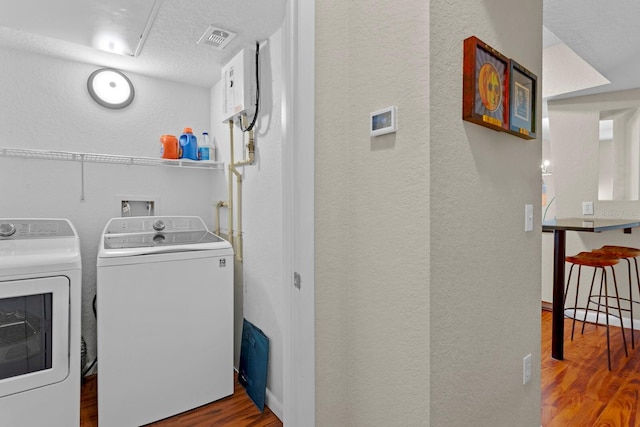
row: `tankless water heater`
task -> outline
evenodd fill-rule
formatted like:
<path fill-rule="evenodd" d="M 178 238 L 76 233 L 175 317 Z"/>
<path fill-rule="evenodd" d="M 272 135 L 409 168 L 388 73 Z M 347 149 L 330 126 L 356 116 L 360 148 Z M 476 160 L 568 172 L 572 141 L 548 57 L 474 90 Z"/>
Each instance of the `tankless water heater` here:
<path fill-rule="evenodd" d="M 255 50 L 247 48 L 242 50 L 222 68 L 223 98 L 223 122 L 227 122 L 243 113 L 250 116 L 255 108 L 256 85 L 255 56 Z"/>

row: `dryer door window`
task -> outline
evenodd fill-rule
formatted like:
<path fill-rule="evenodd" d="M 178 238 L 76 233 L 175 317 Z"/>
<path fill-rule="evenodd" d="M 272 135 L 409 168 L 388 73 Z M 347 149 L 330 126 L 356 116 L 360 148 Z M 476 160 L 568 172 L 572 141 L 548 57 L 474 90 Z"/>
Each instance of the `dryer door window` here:
<path fill-rule="evenodd" d="M 69 301 L 69 278 L 60 276 L 55 277 L 19 280 L 4 282 L 0 281 L 0 397 L 62 381 L 68 374 L 68 361 L 69 341 L 68 337 Z"/>
<path fill-rule="evenodd" d="M 48 293 L 0 299 L 0 380 L 43 370 L 51 368 L 52 359 L 51 354 L 51 335 L 52 317 L 51 306 L 53 293 Z"/>

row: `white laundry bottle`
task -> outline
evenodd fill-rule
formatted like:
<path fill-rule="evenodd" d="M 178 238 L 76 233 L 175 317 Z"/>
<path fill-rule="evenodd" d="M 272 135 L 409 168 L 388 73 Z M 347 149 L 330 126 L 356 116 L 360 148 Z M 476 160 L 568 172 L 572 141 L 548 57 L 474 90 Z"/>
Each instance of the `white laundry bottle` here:
<path fill-rule="evenodd" d="M 215 148 L 212 143 L 208 132 L 203 132 L 201 140 L 202 142 L 198 149 L 198 156 L 199 160 L 215 160 Z"/>

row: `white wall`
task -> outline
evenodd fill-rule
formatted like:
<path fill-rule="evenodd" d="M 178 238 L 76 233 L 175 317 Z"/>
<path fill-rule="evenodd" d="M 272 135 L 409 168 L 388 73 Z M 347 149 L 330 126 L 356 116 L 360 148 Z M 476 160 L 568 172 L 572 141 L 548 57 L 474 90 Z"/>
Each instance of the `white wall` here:
<path fill-rule="evenodd" d="M 542 235 L 541 278 L 541 301 L 550 304 L 553 300 L 553 253 L 554 237 L 553 233 L 544 232 Z"/>
<path fill-rule="evenodd" d="M 86 79 L 96 66 L 0 48 L 0 91 L 2 98 L 0 105 L 0 147 L 44 149 L 159 157 L 159 136 L 168 133 L 179 135 L 185 126 L 191 126 L 198 133 L 208 129 L 210 122 L 209 89 L 184 85 L 128 73 L 136 89 L 136 98 L 128 108 L 118 111 L 106 109 L 93 102 L 86 90 Z M 81 200 L 81 164 L 76 162 L 6 158 L 0 157 L 0 187 L 2 194 L 0 217 L 68 217 L 77 229 L 81 239 L 83 279 L 82 333 L 88 344 L 89 361 L 96 355 L 95 321 L 91 305 L 95 291 L 96 257 L 100 234 L 108 219 L 119 215 L 117 195 L 160 197 L 160 214 L 195 215 L 202 216 L 209 226 L 213 225 L 213 201 L 226 196 L 223 171 L 86 163 L 84 167 L 85 201 Z M 153 304 L 153 296 L 149 295 L 149 303 Z"/>
<path fill-rule="evenodd" d="M 626 178 L 627 197 L 628 200 L 635 200 L 639 198 L 640 194 L 640 168 L 637 166 L 640 165 L 640 111 L 637 110 L 630 115 L 627 127 L 627 158 L 625 170 L 627 174 Z"/>
<path fill-rule="evenodd" d="M 2 146 L 104 153 L 155 157 L 159 156 L 159 136 L 164 133 L 179 135 L 186 126 L 192 127 L 197 134 L 209 129 L 209 94 L 208 89 L 165 81 L 131 73 L 127 73 L 135 87 L 136 95 L 132 104 L 124 110 L 110 110 L 102 107 L 91 100 L 86 87 L 87 78 L 98 66 L 69 61 L 2 48 L 0 52 L 3 65 L 1 87 L 4 101 L 0 104 L 0 128 L 2 132 Z"/>
<path fill-rule="evenodd" d="M 630 90 L 548 101 L 551 155 L 553 163 L 558 217 L 578 217 L 582 215 L 582 201 L 594 201 L 595 217 L 640 218 L 640 201 L 598 201 L 598 188 L 599 178 L 598 174 L 599 156 L 598 140 L 599 130 L 598 126 L 600 111 L 606 111 L 630 108 L 637 108 L 640 104 L 640 89 Z"/>
<path fill-rule="evenodd" d="M 261 329 L 269 337 L 270 345 L 267 385 L 267 404 L 282 420 L 283 414 L 283 331 L 284 327 L 283 288 L 284 284 L 283 269 L 283 211 L 282 162 L 283 126 L 281 93 L 283 89 L 283 42 L 282 31 L 277 31 L 260 49 L 260 104 L 259 117 L 255 126 L 256 160 L 254 165 L 239 168 L 243 175 L 242 191 L 243 229 L 244 250 L 242 265 L 235 271 L 243 274 L 236 274 L 235 324 L 236 346 L 234 360 L 238 361 L 243 317 Z M 211 89 L 212 132 L 222 158 L 227 165 L 230 157 L 230 136 L 228 123 L 222 123 L 222 82 Z M 248 142 L 248 135 L 235 126 L 234 131 L 235 161 L 242 161 L 246 156 L 244 148 Z M 227 209 L 221 209 L 221 222 L 224 234 L 228 233 Z M 234 212 L 234 230 L 237 230 L 236 213 Z M 234 177 L 234 192 L 237 189 Z"/>
<path fill-rule="evenodd" d="M 598 171 L 603 154 L 598 142 L 598 126 L 600 112 L 628 108 L 637 108 L 640 103 L 640 89 L 622 91 L 549 101 L 550 137 L 551 156 L 554 168 L 557 218 L 582 217 L 582 201 L 594 201 L 594 218 L 616 218 L 635 219 L 640 218 L 640 201 L 598 200 L 598 188 L 601 184 Z M 621 230 L 598 233 L 567 233 L 566 251 L 568 255 L 599 248 L 604 245 L 615 245 L 640 247 L 640 233 L 635 228 L 631 234 L 624 234 Z M 628 292 L 627 265 L 623 262 L 616 267 L 621 295 L 627 296 Z M 543 281 L 543 295 L 549 295 L 548 301 L 551 301 L 552 277 L 547 273 L 547 279 Z M 552 259 L 553 244 L 543 244 L 543 258 Z M 627 126 L 623 126 L 621 133 L 636 134 Z M 608 154 L 614 156 L 612 148 Z M 621 156 L 628 161 L 628 155 Z M 614 129 L 614 139 L 617 138 Z M 627 137 L 633 139 L 637 136 Z"/>
<path fill-rule="evenodd" d="M 598 179 L 598 197 L 607 200 L 613 200 L 613 180 L 615 167 L 614 166 L 614 144 L 613 140 L 603 140 L 599 142 L 599 156 L 598 167 L 600 172 Z"/>
<path fill-rule="evenodd" d="M 169 82 L 127 72 L 136 89 L 135 101 L 126 109 L 117 111 L 105 109 L 93 102 L 86 90 L 86 80 L 96 66 L 4 49 L 0 53 L 0 62 L 6 65 L 0 75 L 0 91 L 3 95 L 0 111 L 1 147 L 44 149 L 151 157 L 159 157 L 160 149 L 159 136 L 166 133 L 178 136 L 186 126 L 192 127 L 198 137 L 204 131 L 210 131 L 220 152 L 219 161 L 229 162 L 229 127 L 221 122 L 221 89 L 219 85 L 210 89 Z M 214 205 L 219 200 L 227 200 L 227 170 L 205 170 L 85 163 L 84 183 L 86 200 L 81 201 L 81 164 L 74 162 L 17 159 L 0 157 L 0 178 L 3 194 L 0 217 L 65 217 L 71 220 L 80 233 L 83 259 L 83 335 L 89 344 L 89 361 L 95 357 L 96 340 L 92 301 L 95 291 L 96 257 L 100 234 L 109 218 L 119 215 L 117 195 L 160 197 L 160 214 L 199 215 L 213 230 L 215 217 Z M 268 405 L 282 418 L 283 375 L 282 356 L 282 275 L 282 119 L 281 115 L 282 37 L 278 31 L 261 49 L 261 98 L 260 117 L 256 125 L 256 165 L 243 168 L 244 234 L 244 262 L 236 265 L 235 335 L 237 364 L 243 315 L 265 331 L 271 342 L 268 382 Z M 248 141 L 236 127 L 236 161 L 245 156 L 242 147 Z M 222 209 L 221 223 L 226 234 L 227 212 Z"/>

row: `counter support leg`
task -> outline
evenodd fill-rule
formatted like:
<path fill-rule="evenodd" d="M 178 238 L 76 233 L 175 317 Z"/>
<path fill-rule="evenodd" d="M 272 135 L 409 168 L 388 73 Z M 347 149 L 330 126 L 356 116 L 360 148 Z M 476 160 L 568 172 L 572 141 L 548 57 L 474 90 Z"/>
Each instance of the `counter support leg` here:
<path fill-rule="evenodd" d="M 563 360 L 564 317 L 564 309 L 563 305 L 564 299 L 565 259 L 566 253 L 566 230 L 554 230 L 554 250 L 553 303 L 552 332 L 552 357 L 558 360 Z"/>

